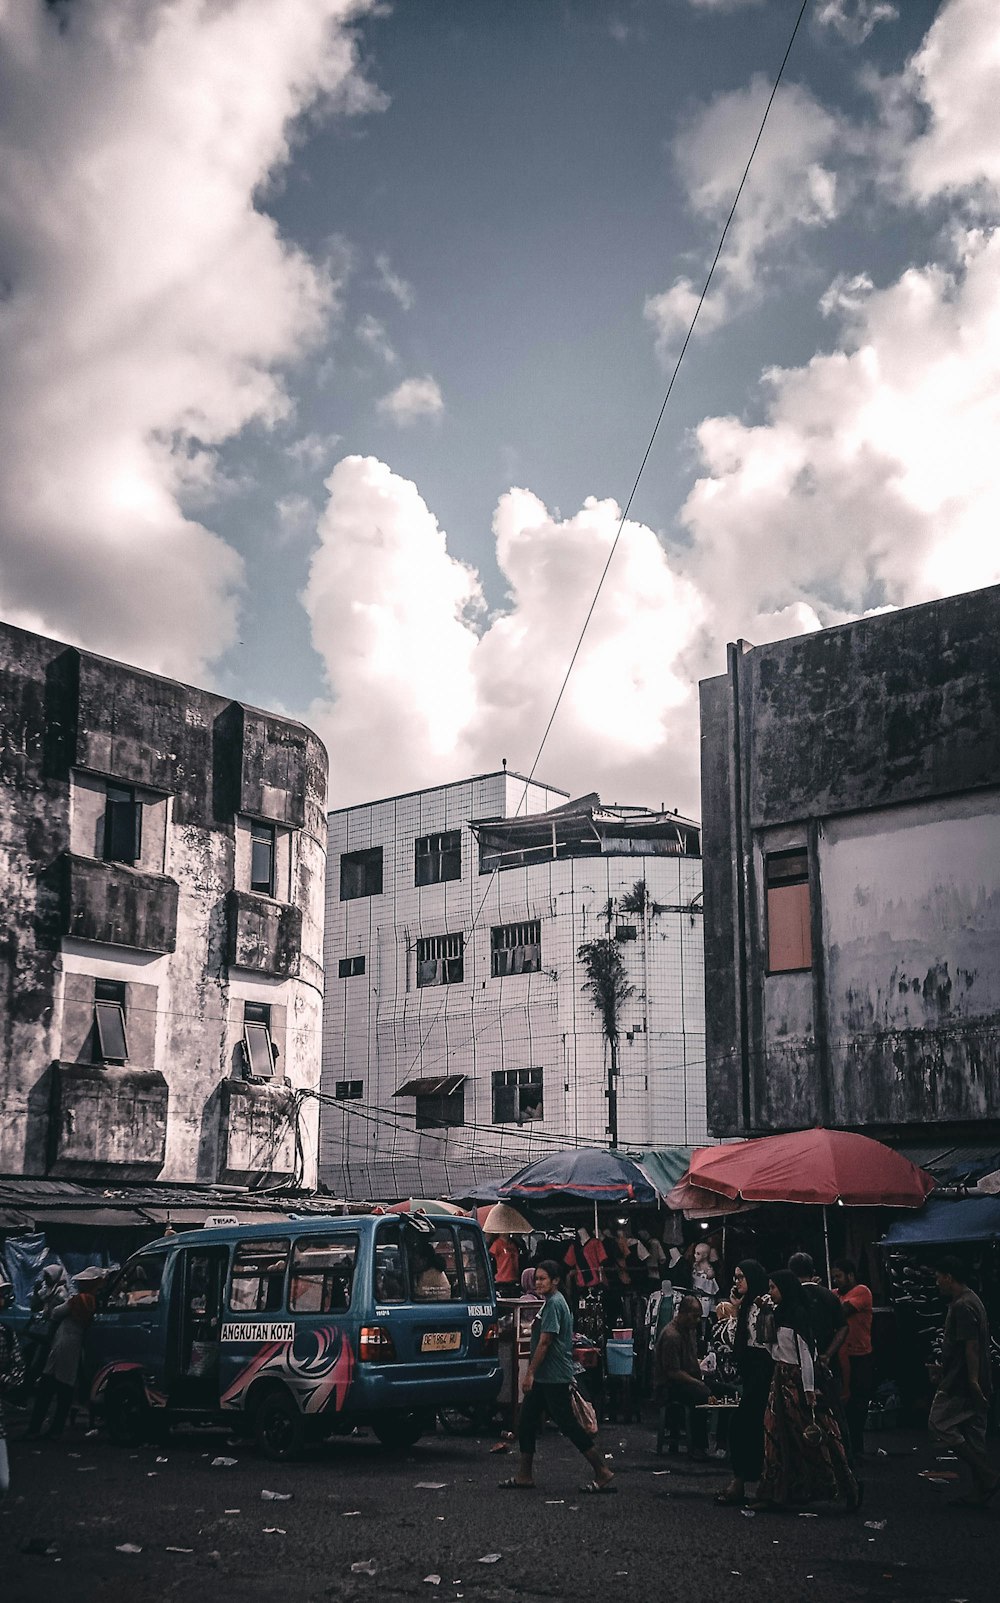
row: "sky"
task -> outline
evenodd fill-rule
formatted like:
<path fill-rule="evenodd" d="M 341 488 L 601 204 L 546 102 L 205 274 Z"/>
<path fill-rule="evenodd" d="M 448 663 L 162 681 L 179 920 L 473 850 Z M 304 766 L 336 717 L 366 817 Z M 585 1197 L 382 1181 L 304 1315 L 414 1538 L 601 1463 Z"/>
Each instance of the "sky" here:
<path fill-rule="evenodd" d="M 331 752 L 330 804 L 340 806 L 509 766 L 530 770 L 608 554 L 800 5 L 795 0 L 0 0 L 0 618 L 310 722 Z M 1000 581 L 1000 8 L 989 0 L 810 0 L 744 192 L 537 773 L 564 790 L 699 813 L 697 681 L 724 670 L 727 640 L 767 641 Z"/>

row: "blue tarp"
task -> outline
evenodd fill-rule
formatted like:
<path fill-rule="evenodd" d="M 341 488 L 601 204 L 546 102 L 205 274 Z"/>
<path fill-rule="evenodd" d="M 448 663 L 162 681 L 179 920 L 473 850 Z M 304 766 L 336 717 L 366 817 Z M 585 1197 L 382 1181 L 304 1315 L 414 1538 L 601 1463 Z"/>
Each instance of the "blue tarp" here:
<path fill-rule="evenodd" d="M 1000 1196 L 983 1196 L 954 1200 L 930 1198 L 916 1215 L 895 1221 L 883 1239 L 882 1245 L 903 1247 L 921 1245 L 943 1245 L 1000 1239 Z"/>

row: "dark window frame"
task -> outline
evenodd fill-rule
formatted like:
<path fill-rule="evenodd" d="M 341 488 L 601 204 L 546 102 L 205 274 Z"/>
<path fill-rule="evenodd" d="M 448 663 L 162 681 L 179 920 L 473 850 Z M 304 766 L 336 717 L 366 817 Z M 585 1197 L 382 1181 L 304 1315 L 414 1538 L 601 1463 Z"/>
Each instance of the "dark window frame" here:
<path fill-rule="evenodd" d="M 263 1239 L 237 1240 L 234 1247 L 226 1287 L 226 1306 L 231 1312 L 243 1314 L 254 1313 L 274 1313 L 286 1310 L 288 1273 L 291 1255 L 291 1237 L 276 1237 Z M 259 1300 L 259 1289 L 264 1277 L 258 1274 L 258 1301 L 255 1307 L 242 1306 L 233 1302 L 233 1286 L 237 1279 L 251 1281 L 253 1276 L 236 1275 L 242 1260 L 254 1255 L 261 1256 L 267 1253 L 276 1256 L 284 1253 L 281 1283 L 281 1297 L 277 1302 L 271 1301 L 271 1289 L 274 1279 L 273 1275 L 268 1276 L 268 1293 L 262 1306 Z"/>
<path fill-rule="evenodd" d="M 414 845 L 414 885 L 418 887 L 461 880 L 462 874 L 461 851 L 461 830 L 437 832 L 416 839 Z"/>
<path fill-rule="evenodd" d="M 363 1100 L 364 1094 L 364 1080 L 340 1080 L 335 1082 L 334 1094 L 335 1100 L 343 1101 L 352 1100 Z"/>
<path fill-rule="evenodd" d="M 125 981 L 96 980 L 95 984 L 94 1001 L 94 1061 L 104 1065 L 119 1066 L 128 1063 L 127 1019 L 127 994 Z"/>
<path fill-rule="evenodd" d="M 541 919 L 530 919 L 491 927 L 491 977 L 494 978 L 541 972 Z M 525 962 L 525 954 L 531 954 L 535 956 Z M 517 953 L 522 954 L 518 961 Z"/>
<path fill-rule="evenodd" d="M 135 788 L 108 780 L 106 788 L 102 857 L 104 861 L 134 866 L 141 860 L 143 803 L 136 800 Z"/>
<path fill-rule="evenodd" d="M 383 847 L 381 846 L 340 853 L 340 901 L 348 901 L 383 894 Z"/>
<path fill-rule="evenodd" d="M 423 988 L 464 983 L 464 932 L 455 932 L 441 935 L 417 938 L 415 952 L 416 971 L 415 976 L 416 988 Z"/>
<path fill-rule="evenodd" d="M 275 895 L 277 844 L 277 830 L 275 824 L 252 819 L 250 827 L 250 890 L 255 894 L 265 895 L 273 899 Z"/>
<path fill-rule="evenodd" d="M 271 1079 L 275 1077 L 278 1053 L 272 1034 L 272 1004 L 249 1001 L 243 1001 L 243 1045 L 246 1077 L 256 1079 Z M 265 1052 L 271 1068 L 265 1070 L 260 1056 Z"/>
<path fill-rule="evenodd" d="M 344 979 L 365 975 L 366 963 L 364 954 L 356 954 L 351 956 L 340 958 L 338 962 L 338 977 Z"/>
<path fill-rule="evenodd" d="M 465 1080 L 448 1095 L 427 1095 L 414 1097 L 415 1129 L 443 1129 L 464 1127 L 465 1122 Z"/>
<path fill-rule="evenodd" d="M 765 951 L 767 976 L 792 973 L 811 973 L 814 967 L 811 920 L 813 898 L 809 847 L 805 845 L 763 853 L 763 870 L 765 913 Z M 809 961 L 802 963 L 774 965 L 772 961 L 771 931 L 775 916 L 773 897 L 783 891 L 806 890 L 806 935 Z"/>
<path fill-rule="evenodd" d="M 497 1124 L 522 1124 L 526 1122 L 541 1122 L 544 1118 L 544 1069 L 539 1066 L 492 1071 L 492 1123 Z M 537 1090 L 538 1094 L 537 1102 L 530 1102 L 530 1093 Z M 527 1111 L 527 1106 L 536 1107 L 541 1110 L 536 1114 Z"/>
<path fill-rule="evenodd" d="M 287 1301 L 289 1312 L 297 1314 L 324 1314 L 348 1311 L 351 1307 L 360 1251 L 360 1234 L 352 1232 L 331 1232 L 327 1234 L 310 1234 L 299 1237 L 293 1241 L 289 1264 Z M 308 1263 L 303 1266 L 298 1254 L 311 1248 L 315 1251 L 330 1250 L 336 1247 L 351 1253 L 350 1272 L 347 1281 L 345 1300 L 334 1300 L 330 1294 L 327 1278 L 335 1273 L 339 1279 L 343 1277 L 325 1266 L 322 1270 L 310 1269 Z M 322 1275 L 320 1307 L 316 1309 L 301 1306 L 303 1292 L 295 1283 L 316 1279 L 317 1275 Z"/>

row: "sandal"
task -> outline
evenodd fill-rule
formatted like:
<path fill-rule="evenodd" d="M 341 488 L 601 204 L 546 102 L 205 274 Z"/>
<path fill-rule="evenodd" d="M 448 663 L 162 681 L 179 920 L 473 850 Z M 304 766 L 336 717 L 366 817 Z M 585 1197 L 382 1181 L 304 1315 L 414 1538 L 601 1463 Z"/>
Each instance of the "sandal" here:
<path fill-rule="evenodd" d="M 583 1494 L 590 1495 L 598 1495 L 616 1493 L 618 1489 L 613 1476 L 611 1479 L 603 1482 L 592 1481 L 580 1487 L 579 1491 Z"/>
<path fill-rule="evenodd" d="M 502 1480 L 498 1484 L 498 1489 L 517 1490 L 531 1490 L 536 1489 L 536 1483 L 532 1482 L 528 1483 L 522 1482 L 512 1476 Z"/>

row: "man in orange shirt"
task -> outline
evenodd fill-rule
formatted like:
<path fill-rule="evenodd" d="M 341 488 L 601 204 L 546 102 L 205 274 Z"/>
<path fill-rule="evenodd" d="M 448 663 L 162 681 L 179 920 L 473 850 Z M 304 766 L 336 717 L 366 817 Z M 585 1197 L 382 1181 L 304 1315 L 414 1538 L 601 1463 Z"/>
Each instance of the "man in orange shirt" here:
<path fill-rule="evenodd" d="M 850 1260 L 842 1259 L 833 1264 L 832 1279 L 847 1318 L 847 1335 L 840 1350 L 845 1380 L 844 1409 L 851 1440 L 851 1448 L 855 1457 L 861 1457 L 864 1449 L 864 1431 L 874 1383 L 874 1363 L 871 1337 L 873 1302 L 871 1291 L 867 1286 L 858 1282 L 856 1267 Z"/>
<path fill-rule="evenodd" d="M 516 1244 L 506 1235 L 502 1234 L 495 1237 L 490 1246 L 489 1250 L 494 1261 L 494 1273 L 497 1289 L 502 1295 L 514 1297 L 520 1293 L 520 1258 Z"/>

